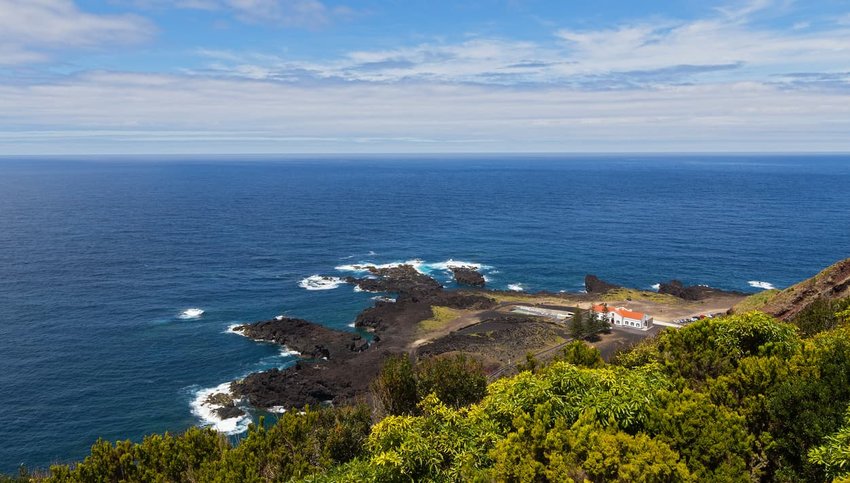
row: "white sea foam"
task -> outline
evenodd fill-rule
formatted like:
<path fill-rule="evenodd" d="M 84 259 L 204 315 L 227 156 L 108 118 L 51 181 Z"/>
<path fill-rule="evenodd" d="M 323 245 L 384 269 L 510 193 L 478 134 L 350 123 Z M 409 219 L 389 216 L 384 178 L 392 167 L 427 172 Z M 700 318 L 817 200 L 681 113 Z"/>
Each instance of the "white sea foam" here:
<path fill-rule="evenodd" d="M 432 270 L 440 270 L 449 271 L 453 268 L 469 267 L 478 270 L 485 270 L 493 267 L 475 262 L 461 261 L 450 259 L 446 261 L 434 263 L 425 264 L 425 267 Z"/>
<path fill-rule="evenodd" d="M 281 406 L 273 406 L 266 409 L 266 410 L 271 413 L 282 414 L 286 412 L 287 411 L 285 407 Z"/>
<path fill-rule="evenodd" d="M 345 280 L 338 277 L 332 277 L 317 275 L 313 275 L 300 281 L 299 286 L 307 290 L 329 290 L 334 289 L 345 283 Z"/>
<path fill-rule="evenodd" d="M 422 272 L 423 261 L 418 259 L 414 259 L 402 262 L 394 262 L 383 264 L 379 264 L 363 262 L 355 264 L 349 264 L 337 266 L 334 268 L 339 271 L 356 272 L 362 273 L 363 272 L 368 272 L 370 268 L 381 269 L 395 268 L 404 265 L 411 265 L 418 271 Z"/>
<path fill-rule="evenodd" d="M 280 350 L 280 354 L 281 356 L 292 357 L 296 357 L 301 355 L 300 352 L 293 350 L 289 348 L 284 345 L 285 346 L 282 346 Z"/>
<path fill-rule="evenodd" d="M 190 308 L 183 311 L 178 317 L 185 320 L 192 319 L 198 319 L 203 315 L 205 311 L 199 308 Z"/>
<path fill-rule="evenodd" d="M 770 290 L 775 289 L 774 285 L 768 282 L 760 281 L 748 281 L 748 283 L 751 287 L 758 288 L 766 290 Z"/>
<path fill-rule="evenodd" d="M 657 284 L 653 284 L 651 287 L 653 290 L 658 291 L 660 290 L 660 283 L 655 283 Z"/>
<path fill-rule="evenodd" d="M 284 319 L 286 317 L 283 315 L 278 315 L 274 317 L 274 320 L 280 321 Z"/>
<path fill-rule="evenodd" d="M 509 284 L 507 287 L 508 290 L 512 291 L 516 291 L 520 292 L 525 290 L 524 289 L 520 283 L 517 283 L 513 284 Z"/>
<path fill-rule="evenodd" d="M 372 251 L 370 250 L 367 255 L 370 256 L 375 256 L 378 254 L 374 251 Z"/>
<path fill-rule="evenodd" d="M 357 293 L 364 292 L 364 291 L 360 286 L 356 285 L 355 284 L 353 291 Z"/>
<path fill-rule="evenodd" d="M 441 262 L 427 263 L 420 259 L 413 259 L 400 262 L 395 262 L 380 264 L 366 262 L 362 262 L 355 264 L 348 264 L 336 266 L 335 269 L 339 271 L 362 273 L 367 272 L 371 269 L 385 269 L 398 267 L 404 265 L 409 265 L 422 274 L 429 275 L 435 271 L 444 271 L 449 272 L 452 268 L 469 267 L 478 270 L 492 270 L 493 267 L 479 263 L 466 261 L 455 260 L 451 259 Z M 498 273 L 496 270 L 489 273 Z"/>
<path fill-rule="evenodd" d="M 214 411 L 222 406 L 211 403 L 207 399 L 212 395 L 221 393 L 233 396 L 230 390 L 230 381 L 215 387 L 198 390 L 191 404 L 192 409 L 192 413 L 202 420 L 202 425 L 211 427 L 222 433 L 229 434 L 238 434 L 246 431 L 251 420 L 249 415 L 246 413 L 241 416 L 227 419 L 221 419 Z M 237 400 L 237 405 L 241 402 Z"/>
<path fill-rule="evenodd" d="M 371 298 L 372 300 L 386 302 L 393 303 L 397 301 L 395 300 L 397 299 L 384 296 L 376 296 Z"/>
<path fill-rule="evenodd" d="M 244 332 L 235 330 L 236 328 L 241 326 L 245 324 L 239 323 L 233 323 L 235 324 L 230 324 L 225 331 L 225 333 L 230 333 L 242 336 L 245 336 Z"/>

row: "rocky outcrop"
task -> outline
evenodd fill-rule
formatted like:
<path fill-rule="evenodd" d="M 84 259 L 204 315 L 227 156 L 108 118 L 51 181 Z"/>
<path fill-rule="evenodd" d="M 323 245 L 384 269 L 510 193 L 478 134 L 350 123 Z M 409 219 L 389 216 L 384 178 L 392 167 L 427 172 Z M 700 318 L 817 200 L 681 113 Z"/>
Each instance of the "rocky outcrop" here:
<path fill-rule="evenodd" d="M 463 266 L 461 267 L 450 267 L 455 280 L 458 284 L 477 287 L 484 287 L 486 283 L 484 276 L 474 267 Z"/>
<path fill-rule="evenodd" d="M 457 309 L 474 310 L 482 310 L 491 308 L 498 304 L 496 300 L 481 294 L 449 291 L 440 290 L 420 299 L 408 298 L 401 298 L 396 302 L 388 302 L 378 301 L 373 306 L 362 311 L 355 320 L 355 326 L 379 333 L 392 328 L 413 328 L 420 322 L 432 316 L 431 306 L 439 306 Z"/>
<path fill-rule="evenodd" d="M 302 361 L 291 367 L 284 369 L 277 369 L 251 374 L 240 381 L 231 384 L 231 390 L 247 400 L 252 406 L 260 408 L 269 408 L 277 406 L 287 408 L 302 408 L 307 405 L 316 406 L 329 402 L 340 403 L 352 400 L 368 392 L 369 385 L 375 377 L 380 366 L 380 360 L 376 354 L 369 363 L 359 361 L 356 371 L 351 365 L 335 361 L 324 363 L 310 363 Z M 370 353 L 364 353 L 361 357 L 366 356 Z"/>
<path fill-rule="evenodd" d="M 585 277 L 585 288 L 588 294 L 602 294 L 614 290 L 622 288 L 621 286 L 603 281 L 596 276 L 588 273 Z"/>
<path fill-rule="evenodd" d="M 741 292 L 727 291 L 702 285 L 686 286 L 679 280 L 671 280 L 671 281 L 660 284 L 658 292 L 662 294 L 668 294 L 686 300 L 696 301 L 703 300 L 720 295 L 747 295 Z"/>
<path fill-rule="evenodd" d="M 233 329 L 253 339 L 277 343 L 301 353 L 302 360 L 292 367 L 255 373 L 230 385 L 233 394 L 260 408 L 279 406 L 289 408 L 320 404 L 330 401 L 337 403 L 350 400 L 368 394 L 370 382 L 376 377 L 383 359 L 389 353 L 407 352 L 409 344 L 419 331 L 419 323 L 433 316 L 431 306 L 442 306 L 459 309 L 486 309 L 494 307 L 498 303 L 493 299 L 477 292 L 445 291 L 439 283 L 408 265 L 398 267 L 370 269 L 371 277 L 347 280 L 366 290 L 398 293 L 397 302 L 379 301 L 359 314 L 355 321 L 357 327 L 368 330 L 374 334 L 370 344 L 359 334 L 333 330 L 305 320 L 284 318 L 243 325 Z"/>
<path fill-rule="evenodd" d="M 412 298 L 422 298 L 441 291 L 442 287 L 436 280 L 419 272 L 411 264 L 385 268 L 367 267 L 372 277 L 359 278 L 351 277 L 346 278 L 346 282 L 357 285 L 360 289 L 371 292 L 391 292 L 399 294 L 399 297 Z"/>
<path fill-rule="evenodd" d="M 204 402 L 214 407 L 213 412 L 222 420 L 244 416 L 245 411 L 236 405 L 237 402 L 232 395 L 223 393 L 217 393 L 209 396 Z"/>
<path fill-rule="evenodd" d="M 360 352 L 368 348 L 369 343 L 359 334 L 334 330 L 305 320 L 292 318 L 280 318 L 239 326 L 233 329 L 254 340 L 272 342 L 279 344 L 299 353 L 303 358 L 326 359 L 337 358 L 346 356 L 350 353 Z"/>
<path fill-rule="evenodd" d="M 850 257 L 829 267 L 813 277 L 781 291 L 775 295 L 760 309 L 765 312 L 788 322 L 818 299 L 825 299 L 834 300 L 850 296 Z"/>

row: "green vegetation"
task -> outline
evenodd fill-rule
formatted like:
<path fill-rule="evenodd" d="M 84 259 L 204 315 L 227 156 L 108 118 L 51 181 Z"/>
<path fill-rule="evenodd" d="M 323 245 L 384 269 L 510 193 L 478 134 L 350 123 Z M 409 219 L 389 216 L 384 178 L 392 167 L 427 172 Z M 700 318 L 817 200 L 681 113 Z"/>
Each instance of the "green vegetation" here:
<path fill-rule="evenodd" d="M 450 322 L 458 318 L 462 312 L 458 310 L 447 307 L 439 306 L 432 306 L 432 317 L 420 322 L 420 328 L 427 331 L 431 331 L 443 329 Z"/>
<path fill-rule="evenodd" d="M 370 410 L 363 406 L 335 409 L 307 410 L 300 414 L 296 412 L 285 413 L 271 429 L 264 428 L 263 421 L 250 427 L 248 434 L 237 447 L 232 447 L 226 438 L 212 430 L 193 428 L 178 437 L 169 434 L 146 437 L 142 443 L 98 441 L 92 448 L 91 455 L 73 467 L 53 466 L 48 480 L 59 482 L 140 482 L 155 481 L 242 482 L 285 481 L 302 478 L 314 473 L 327 470 L 361 455 L 370 430 Z"/>
<path fill-rule="evenodd" d="M 682 300 L 672 295 L 626 288 L 620 288 L 611 290 L 602 295 L 601 300 L 606 302 L 619 301 L 646 301 L 674 305 L 678 305 L 682 304 Z"/>
<path fill-rule="evenodd" d="M 406 354 L 388 357 L 385 361 L 380 374 L 372 386 L 383 412 L 389 415 L 407 415 L 419 413 L 419 402 L 430 394 L 434 394 L 443 402 L 455 408 L 479 402 L 487 392 L 487 380 L 481 364 L 474 359 L 462 354 L 427 358 L 419 361 L 415 367 Z"/>
<path fill-rule="evenodd" d="M 573 305 L 583 300 L 579 297 L 574 297 L 567 293 L 561 294 L 542 294 L 515 292 L 492 292 L 487 295 L 501 303 L 518 303 L 531 305 L 540 304 L 563 305 Z"/>
<path fill-rule="evenodd" d="M 732 311 L 735 313 L 743 313 L 762 309 L 774 296 L 780 292 L 778 289 L 770 289 L 749 296 L 745 299 L 734 306 Z"/>
<path fill-rule="evenodd" d="M 151 436 L 139 444 L 97 442 L 86 460 L 74 466 L 53 466 L 50 481 L 434 481 L 625 482 L 760 481 L 809 482 L 850 480 L 850 350 L 850 300 L 805 310 L 791 325 L 756 311 L 696 322 L 680 330 L 669 329 L 604 363 L 595 349 L 580 340 L 570 344 L 546 366 L 529 357 L 518 375 L 485 384 L 478 364 L 463 356 L 432 358 L 413 364 L 406 355 L 388 358 L 373 388 L 386 416 L 378 421 L 367 407 L 321 409 L 288 413 L 269 429 L 257 424 L 236 447 L 210 430 L 192 429 L 180 436 Z"/>
<path fill-rule="evenodd" d="M 593 312 L 590 312 L 577 308 L 574 312 L 571 322 L 570 329 L 571 336 L 577 340 L 592 336 L 600 332 L 610 330 L 610 326 L 603 317 Z"/>
<path fill-rule="evenodd" d="M 822 298 L 816 299 L 804 309 L 793 319 L 793 323 L 799 327 L 803 335 L 810 336 L 836 327 L 840 324 L 846 323 L 848 310 L 850 310 L 850 299 L 833 300 Z"/>
<path fill-rule="evenodd" d="M 554 360 L 566 362 L 577 366 L 581 366 L 591 368 L 596 368 L 604 366 L 604 362 L 598 349 L 582 341 L 578 340 L 569 343 L 562 349 L 561 354 L 555 356 Z"/>

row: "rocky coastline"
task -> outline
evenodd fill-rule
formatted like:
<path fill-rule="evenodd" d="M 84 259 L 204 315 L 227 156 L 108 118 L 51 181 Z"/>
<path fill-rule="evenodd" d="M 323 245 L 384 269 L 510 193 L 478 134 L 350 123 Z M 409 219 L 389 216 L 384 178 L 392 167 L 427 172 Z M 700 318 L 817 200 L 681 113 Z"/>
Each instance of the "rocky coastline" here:
<path fill-rule="evenodd" d="M 218 414 L 222 417 L 242 415 L 236 401 L 245 401 L 255 408 L 297 408 L 327 404 L 336 404 L 369 397 L 369 385 L 379 372 L 382 361 L 390 354 L 407 353 L 425 356 L 461 351 L 477 354 L 494 370 L 511 363 L 512 357 L 550 342 L 568 339 L 567 327 L 527 315 L 507 314 L 495 310 L 505 304 L 499 298 L 516 296 L 515 292 L 483 290 L 484 278 L 474 267 L 452 267 L 451 271 L 458 284 L 470 286 L 472 290 L 447 290 L 435 279 L 418 271 L 411 264 L 388 267 L 366 267 L 366 276 L 343 279 L 363 291 L 394 294 L 395 301 L 379 300 L 358 314 L 354 320 L 355 332 L 336 330 L 302 319 L 280 317 L 235 327 L 234 331 L 254 340 L 278 344 L 298 353 L 299 361 L 291 367 L 254 373 L 230 385 L 230 400 L 220 400 Z M 687 287 L 673 281 L 664 285 L 665 291 L 686 301 L 726 292 L 706 287 Z M 441 332 L 439 328 L 443 322 L 434 318 L 434 307 L 458 313 L 476 313 L 476 319 L 456 329 L 448 327 Z M 588 295 L 571 294 L 571 301 L 590 301 L 593 294 L 602 294 L 623 288 L 588 274 L 585 281 Z M 539 293 L 522 296 L 532 298 L 564 297 L 564 294 Z M 422 326 L 429 320 L 439 329 L 424 336 Z"/>

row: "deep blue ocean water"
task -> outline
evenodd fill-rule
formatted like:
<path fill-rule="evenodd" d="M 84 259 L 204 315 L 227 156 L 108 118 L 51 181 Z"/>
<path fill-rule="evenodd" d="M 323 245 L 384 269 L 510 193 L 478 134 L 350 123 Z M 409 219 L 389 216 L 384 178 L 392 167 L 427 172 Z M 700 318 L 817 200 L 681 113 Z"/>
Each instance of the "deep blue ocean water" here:
<path fill-rule="evenodd" d="M 586 272 L 626 285 L 645 287 L 673 278 L 730 289 L 755 291 L 748 282 L 761 281 L 783 288 L 850 254 L 850 156 L 665 156 L 479 156 L 432 158 L 210 159 L 0 159 L 0 471 L 13 473 L 21 462 L 35 468 L 83 457 L 97 437 L 137 440 L 149 432 L 179 431 L 202 421 L 190 411 L 196 393 L 254 371 L 289 363 L 277 348 L 227 333 L 228 325 L 286 314 L 344 328 L 371 299 L 345 285 L 332 290 L 307 291 L 298 282 L 313 274 L 344 275 L 333 267 L 360 262 L 385 263 L 416 259 L 432 264 L 452 259 L 486 264 L 493 288 L 519 284 L 526 290 L 580 290 Z M 183 320 L 178 315 L 191 307 L 205 310 L 202 318 Z"/>

